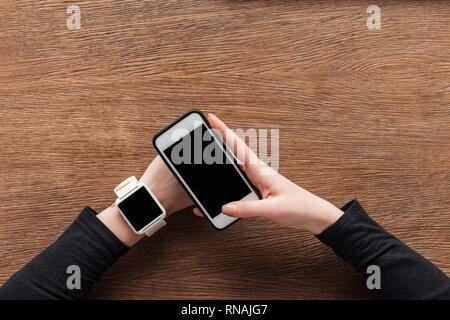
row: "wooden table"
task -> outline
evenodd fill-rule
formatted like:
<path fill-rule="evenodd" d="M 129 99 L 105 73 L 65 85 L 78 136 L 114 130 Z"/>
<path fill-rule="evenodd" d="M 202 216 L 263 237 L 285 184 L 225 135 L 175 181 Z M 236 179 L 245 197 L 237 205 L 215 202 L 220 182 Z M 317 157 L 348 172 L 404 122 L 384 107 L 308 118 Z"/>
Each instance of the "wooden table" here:
<path fill-rule="evenodd" d="M 381 9 L 381 30 L 367 30 L 367 4 L 357 0 L 297 1 L 261 0 L 249 1 L 212 0 L 80 1 L 70 2 L 81 7 L 81 30 L 69 30 L 66 26 L 68 2 L 52 0 L 43 2 L 6 0 L 0 7 L 0 144 L 0 176 L 2 180 L 0 219 L 0 284 L 7 280 L 12 274 L 52 242 L 65 230 L 86 204 L 100 211 L 114 201 L 113 187 L 128 175 L 140 175 L 156 153 L 151 143 L 154 133 L 193 107 L 220 115 L 232 128 L 280 129 L 280 172 L 294 182 L 339 206 L 357 197 L 375 220 L 449 274 L 450 270 L 450 30 L 450 7 L 446 1 L 374 1 Z M 137 245 L 108 271 L 92 290 L 88 298 L 134 298 L 143 299 L 204 298 L 249 299 L 372 298 L 358 274 L 309 233 L 283 227 L 262 219 L 247 219 L 222 232 L 215 231 L 207 222 L 186 211 L 171 216 L 165 230 Z"/>

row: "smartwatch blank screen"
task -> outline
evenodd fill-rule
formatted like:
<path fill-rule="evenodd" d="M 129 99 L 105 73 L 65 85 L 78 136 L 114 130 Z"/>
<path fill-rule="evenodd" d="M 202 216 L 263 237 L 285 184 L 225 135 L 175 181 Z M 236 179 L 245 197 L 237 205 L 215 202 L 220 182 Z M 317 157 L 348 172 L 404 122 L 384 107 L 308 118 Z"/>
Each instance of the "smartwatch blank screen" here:
<path fill-rule="evenodd" d="M 136 191 L 121 202 L 118 205 L 119 208 L 126 217 L 135 230 L 139 231 L 163 213 L 161 209 L 144 186 L 142 186 Z"/>

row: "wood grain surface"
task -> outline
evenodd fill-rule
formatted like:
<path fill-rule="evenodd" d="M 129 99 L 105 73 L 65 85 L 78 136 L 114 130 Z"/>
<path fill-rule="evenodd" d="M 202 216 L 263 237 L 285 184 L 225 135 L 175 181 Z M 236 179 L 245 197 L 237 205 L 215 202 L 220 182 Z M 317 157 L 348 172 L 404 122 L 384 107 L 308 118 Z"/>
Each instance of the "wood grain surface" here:
<path fill-rule="evenodd" d="M 356 197 L 375 220 L 450 275 L 450 7 L 448 1 L 389 1 L 329 0 L 325 1 L 275 0 L 237 1 L 233 0 L 65 1 L 23 1 L 3 0 L 0 5 L 0 181 L 0 284 L 51 243 L 66 229 L 86 204 L 100 211 L 114 202 L 113 187 L 129 175 L 140 175 L 156 154 L 150 141 L 155 133 L 192 107 L 217 114 L 233 128 L 280 129 L 280 172 L 294 182 L 339 206 Z M 354 270 L 308 232 L 286 228 L 262 219 L 245 219 L 223 232 L 216 232 L 207 222 L 186 211 L 170 217 L 165 230 L 141 242 L 111 268 L 91 291 L 88 298 L 141 299 L 203 298 L 260 299 L 347 299 L 374 298 Z M 382 30 L 367 30 L 367 7 L 373 3 L 381 7 Z M 66 7 L 75 4 L 81 7 L 81 30 L 66 29 Z"/>

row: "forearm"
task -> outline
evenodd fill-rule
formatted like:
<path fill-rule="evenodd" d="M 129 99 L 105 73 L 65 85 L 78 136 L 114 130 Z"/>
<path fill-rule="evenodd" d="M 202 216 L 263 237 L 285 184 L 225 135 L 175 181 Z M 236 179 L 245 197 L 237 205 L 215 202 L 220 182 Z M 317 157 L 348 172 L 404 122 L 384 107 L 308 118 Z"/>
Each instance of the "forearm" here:
<path fill-rule="evenodd" d="M 0 289 L 0 299 L 79 299 L 84 297 L 92 286 L 109 267 L 120 257 L 130 249 L 101 221 L 97 218 L 95 210 L 86 207 L 70 227 L 51 245 L 11 277 Z M 68 266 L 79 266 L 81 280 L 79 289 L 70 289 L 66 283 L 70 275 L 67 271 Z M 108 222 L 115 218 L 114 211 L 107 210 L 102 217 Z M 138 240 L 129 237 L 130 240 Z"/>
<path fill-rule="evenodd" d="M 77 219 L 56 241 L 10 278 L 0 289 L 0 299 L 82 299 L 92 286 L 109 267 L 132 246 L 144 236 L 134 232 L 123 218 L 116 207 L 109 207 L 97 215 L 95 211 L 89 208 L 85 208 Z M 167 216 L 192 204 L 190 200 L 158 155 L 150 164 L 141 179 L 154 193 L 166 211 Z M 80 266 L 81 275 L 81 288 L 70 290 L 66 284 L 67 278 L 71 275 L 66 273 L 67 267 L 72 265 Z"/>
<path fill-rule="evenodd" d="M 358 202 L 355 200 L 347 204 L 342 210 L 346 212 L 339 220 L 317 236 L 320 240 L 332 248 L 336 254 L 352 265 L 366 280 L 368 276 L 367 267 L 371 265 L 377 265 L 381 272 L 381 289 L 377 290 L 383 298 L 390 299 L 450 299 L 450 281 L 447 276 L 429 261 L 411 249 L 398 239 L 386 231 L 369 217 Z"/>

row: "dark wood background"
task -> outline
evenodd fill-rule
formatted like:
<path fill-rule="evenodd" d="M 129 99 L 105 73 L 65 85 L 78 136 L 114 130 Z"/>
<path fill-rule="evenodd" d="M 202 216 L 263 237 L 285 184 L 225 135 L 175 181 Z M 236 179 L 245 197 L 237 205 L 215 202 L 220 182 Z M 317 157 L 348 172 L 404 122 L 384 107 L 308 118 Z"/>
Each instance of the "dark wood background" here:
<path fill-rule="evenodd" d="M 129 175 L 140 175 L 156 153 L 151 144 L 153 134 L 193 107 L 220 115 L 232 128 L 280 129 L 280 172 L 298 184 L 340 206 L 356 196 L 375 220 L 449 274 L 450 270 L 450 30 L 450 7 L 448 1 L 380 1 L 338 0 L 316 1 L 257 0 L 249 1 L 220 0 L 82 1 L 6 1 L 0 5 L 0 181 L 0 284 L 53 241 L 65 230 L 86 204 L 100 211 L 114 201 L 113 187 Z M 168 228 L 141 242 L 113 266 L 94 287 L 88 298 L 233 298 L 298 299 L 323 298 L 373 298 L 356 272 L 307 232 L 285 228 L 263 219 L 248 219 L 218 233 L 206 221 L 184 211 L 169 218 Z M 382 11 L 382 30 L 368 30 L 366 9 L 369 4 L 378 4 Z M 73 4 L 81 6 L 81 30 L 69 31 L 66 26 L 66 7 Z"/>

